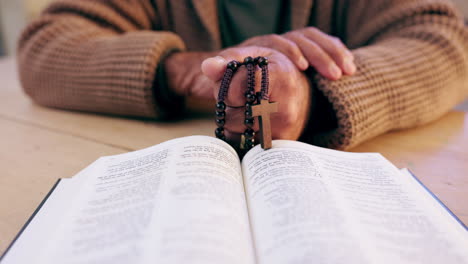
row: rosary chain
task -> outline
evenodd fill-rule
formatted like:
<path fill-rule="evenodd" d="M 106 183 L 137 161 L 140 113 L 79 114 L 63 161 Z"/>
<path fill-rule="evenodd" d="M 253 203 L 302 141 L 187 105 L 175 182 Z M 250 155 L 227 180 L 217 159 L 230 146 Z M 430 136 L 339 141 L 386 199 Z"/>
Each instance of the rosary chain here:
<path fill-rule="evenodd" d="M 245 118 L 244 122 L 246 129 L 242 135 L 243 139 L 242 146 L 246 152 L 255 145 L 255 132 L 253 128 L 255 122 L 252 111 L 252 106 L 257 103 L 262 99 L 268 99 L 269 80 L 268 71 L 268 59 L 264 57 L 256 57 L 255 59 L 249 56 L 244 59 L 243 63 L 234 60 L 229 62 L 223 77 L 218 95 L 218 101 L 216 105 L 216 121 L 217 127 L 215 130 L 216 137 L 223 140 L 227 140 L 224 133 L 224 128 L 226 117 L 226 108 L 225 99 L 228 93 L 228 90 L 234 74 L 240 66 L 245 65 L 247 72 L 247 88 L 245 94 L 246 102 L 245 107 Z M 261 84 L 261 91 L 257 94 L 255 94 L 255 74 L 257 66 L 261 68 L 262 73 Z"/>

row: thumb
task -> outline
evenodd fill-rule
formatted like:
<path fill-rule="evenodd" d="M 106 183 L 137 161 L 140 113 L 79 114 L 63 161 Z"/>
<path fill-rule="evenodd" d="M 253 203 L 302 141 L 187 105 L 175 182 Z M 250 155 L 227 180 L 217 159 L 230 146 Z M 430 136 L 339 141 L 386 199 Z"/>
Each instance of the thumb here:
<path fill-rule="evenodd" d="M 203 74 L 209 78 L 211 80 L 215 82 L 220 81 L 223 76 L 227 64 L 227 60 L 220 56 L 215 56 L 217 57 L 212 57 L 204 60 L 202 63 L 201 67 Z"/>

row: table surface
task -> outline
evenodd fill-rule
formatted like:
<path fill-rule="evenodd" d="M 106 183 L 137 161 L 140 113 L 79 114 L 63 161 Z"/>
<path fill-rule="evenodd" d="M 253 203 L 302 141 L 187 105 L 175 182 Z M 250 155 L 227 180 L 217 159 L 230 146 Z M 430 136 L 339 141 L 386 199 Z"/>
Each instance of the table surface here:
<path fill-rule="evenodd" d="M 205 135 L 212 135 L 213 127 L 212 119 L 205 117 L 196 117 L 179 122 L 161 123 L 58 110 L 42 107 L 34 104 L 23 94 L 17 76 L 16 65 L 13 58 L 0 59 L 0 166 L 2 170 L 0 178 L 0 254 L 2 254 L 58 178 L 70 177 L 101 156 L 117 154 L 150 146 L 174 138 L 196 134 Z M 399 168 L 407 167 L 464 222 L 468 224 L 468 113 L 453 111 L 434 122 L 420 127 L 407 130 L 388 133 L 371 140 L 351 150 L 357 152 L 380 152 Z"/>

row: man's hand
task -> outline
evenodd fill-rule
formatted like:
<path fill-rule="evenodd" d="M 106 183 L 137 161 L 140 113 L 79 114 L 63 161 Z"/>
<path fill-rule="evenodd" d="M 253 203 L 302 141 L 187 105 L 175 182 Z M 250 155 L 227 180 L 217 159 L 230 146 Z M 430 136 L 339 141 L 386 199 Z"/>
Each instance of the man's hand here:
<path fill-rule="evenodd" d="M 222 78 L 228 62 L 232 60 L 242 61 L 246 56 L 263 56 L 268 57 L 269 61 L 270 83 L 269 95 L 272 102 L 278 102 L 279 106 L 279 112 L 272 114 L 271 118 L 273 139 L 286 139 L 297 140 L 301 134 L 307 122 L 310 108 L 311 94 L 311 88 L 307 77 L 282 53 L 272 49 L 259 47 L 242 47 L 240 48 L 233 48 L 222 51 L 217 57 L 210 58 L 204 61 L 202 65 L 202 71 L 212 81 L 212 85 L 215 98 L 218 95 L 220 84 Z M 225 102 L 228 106 L 226 113 L 226 121 L 225 128 L 228 139 L 235 142 L 245 130 L 244 119 L 245 105 L 246 101 L 244 95 L 246 91 L 247 73 L 245 67 L 241 67 L 234 76 Z M 260 71 L 257 71 L 256 82 L 256 91 L 260 91 Z M 254 127 L 255 132 L 259 130 L 258 123 Z"/>
<path fill-rule="evenodd" d="M 336 80 L 342 77 L 343 74 L 348 75 L 352 75 L 356 70 L 353 55 L 339 39 L 335 37 L 326 34 L 314 27 L 308 27 L 279 35 L 274 34 L 254 37 L 247 40 L 240 44 L 239 47 L 254 46 L 259 46 L 274 49 L 286 55 L 299 69 L 304 71 L 310 66 L 315 68 L 320 74 L 332 80 Z"/>
<path fill-rule="evenodd" d="M 309 67 L 313 67 L 321 74 L 329 79 L 336 80 L 340 78 L 343 74 L 350 75 L 356 71 L 353 55 L 338 38 L 328 35 L 313 27 L 309 27 L 286 33 L 282 35 L 267 35 L 250 38 L 236 47 L 242 47 L 257 46 L 273 49 L 283 54 L 293 62 L 299 70 L 304 71 Z M 200 65 L 206 59 L 214 56 L 220 52 L 181 52 L 170 55 L 164 62 L 168 81 L 169 88 L 177 94 L 185 97 L 208 98 L 212 99 L 212 82 L 201 72 Z M 255 54 L 249 54 L 249 56 L 259 56 Z"/>
<path fill-rule="evenodd" d="M 201 72 L 201 64 L 206 59 L 215 56 L 219 52 L 178 52 L 170 55 L 164 62 L 168 87 L 172 91 L 180 96 L 201 98 L 208 99 L 212 99 L 212 94 L 214 88 L 212 82 Z"/>

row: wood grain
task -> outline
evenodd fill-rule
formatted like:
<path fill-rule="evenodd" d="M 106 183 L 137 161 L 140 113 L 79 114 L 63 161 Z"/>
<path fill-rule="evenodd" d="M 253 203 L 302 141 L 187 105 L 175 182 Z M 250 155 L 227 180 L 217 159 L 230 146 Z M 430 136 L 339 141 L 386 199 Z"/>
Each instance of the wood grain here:
<path fill-rule="evenodd" d="M 17 122 L 25 123 L 59 132 L 110 145 L 131 150 L 140 149 L 166 141 L 173 138 L 194 135 L 214 135 L 215 125 L 211 114 L 208 116 L 195 113 L 187 120 L 170 122 L 157 122 L 150 120 L 138 120 L 126 118 L 100 115 L 88 113 L 66 111 L 42 107 L 32 102 L 22 91 L 17 77 L 16 64 L 12 58 L 0 60 L 0 77 L 2 81 L 2 86 L 0 90 L 2 101 L 0 105 L 0 117 Z M 201 104 L 192 107 L 197 109 L 204 108 Z M 214 101 L 208 106 L 213 107 Z"/>
<path fill-rule="evenodd" d="M 278 112 L 278 102 L 273 102 L 271 103 L 267 100 L 262 99 L 259 104 L 251 106 L 252 117 L 258 117 L 260 130 L 261 147 L 264 149 L 270 149 L 272 146 L 272 134 L 270 118 L 270 114 Z"/>
<path fill-rule="evenodd" d="M 0 156 L 0 166 L 2 170 L 0 178 L 0 254 L 3 252 L 51 188 L 57 179 L 72 176 L 101 156 L 123 153 L 125 149 L 117 148 L 61 133 L 0 118 L 0 137 L 1 141 Z"/>
<path fill-rule="evenodd" d="M 464 112 L 451 112 L 438 120 L 429 124 L 419 127 L 402 131 L 391 132 L 364 143 L 351 151 L 359 152 L 379 152 L 399 168 L 408 168 L 458 216 L 464 223 L 468 223 L 468 113 Z"/>

